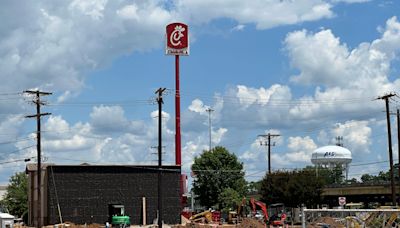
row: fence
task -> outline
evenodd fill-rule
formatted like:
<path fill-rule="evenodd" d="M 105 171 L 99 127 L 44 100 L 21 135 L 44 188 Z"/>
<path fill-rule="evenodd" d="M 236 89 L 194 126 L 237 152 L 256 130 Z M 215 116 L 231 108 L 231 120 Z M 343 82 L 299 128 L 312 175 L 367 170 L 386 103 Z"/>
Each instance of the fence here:
<path fill-rule="evenodd" d="M 301 213 L 302 221 L 302 228 L 311 228 L 315 227 L 326 228 L 340 228 L 344 227 L 349 228 L 377 228 L 396 227 L 400 227 L 400 209 L 309 209 L 303 208 Z"/>

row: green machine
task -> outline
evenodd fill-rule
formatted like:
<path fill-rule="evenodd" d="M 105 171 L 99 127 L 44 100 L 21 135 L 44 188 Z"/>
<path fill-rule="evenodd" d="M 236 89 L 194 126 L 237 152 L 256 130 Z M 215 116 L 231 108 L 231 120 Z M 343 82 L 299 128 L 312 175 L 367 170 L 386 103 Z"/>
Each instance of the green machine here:
<path fill-rule="evenodd" d="M 130 217 L 127 215 L 125 215 L 124 205 L 118 204 L 110 204 L 109 207 L 109 220 L 113 227 L 129 227 L 130 223 Z"/>

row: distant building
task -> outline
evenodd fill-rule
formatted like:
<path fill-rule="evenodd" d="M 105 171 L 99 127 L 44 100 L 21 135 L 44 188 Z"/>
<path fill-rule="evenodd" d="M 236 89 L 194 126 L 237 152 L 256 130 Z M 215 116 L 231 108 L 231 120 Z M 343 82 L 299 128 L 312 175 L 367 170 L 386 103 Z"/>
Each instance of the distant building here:
<path fill-rule="evenodd" d="M 122 166 L 100 165 L 65 165 L 43 164 L 42 168 L 41 205 L 42 210 L 41 214 L 42 224 L 47 225 L 60 223 L 60 215 L 64 221 L 69 221 L 77 224 L 92 223 L 97 223 L 104 224 L 108 219 L 109 213 L 108 209 L 111 204 L 121 204 L 125 206 L 125 214 L 129 215 L 132 224 L 140 224 L 143 220 L 143 213 L 142 201 L 144 196 L 146 200 L 146 218 L 147 224 L 151 224 L 157 216 L 158 194 L 157 187 L 157 183 L 158 170 L 157 166 Z M 162 218 L 165 224 L 176 224 L 180 222 L 181 202 L 181 191 L 180 187 L 181 177 L 180 166 L 163 166 L 162 181 L 162 208 L 163 214 Z M 32 226 L 37 224 L 37 212 L 36 208 L 37 202 L 36 181 L 37 168 L 36 164 L 28 164 L 26 170 L 28 174 L 28 190 L 29 212 L 28 225 Z M 61 214 L 58 210 L 59 203 Z"/>

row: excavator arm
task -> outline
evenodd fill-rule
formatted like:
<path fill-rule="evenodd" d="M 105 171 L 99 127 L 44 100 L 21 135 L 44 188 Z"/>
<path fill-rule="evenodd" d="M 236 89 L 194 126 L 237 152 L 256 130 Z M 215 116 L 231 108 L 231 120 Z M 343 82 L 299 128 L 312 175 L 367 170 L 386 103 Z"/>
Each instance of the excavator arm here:
<path fill-rule="evenodd" d="M 253 199 L 255 198 L 251 198 L 250 201 L 253 213 L 254 216 L 256 214 L 256 210 L 257 206 L 262 210 L 264 217 L 265 221 L 268 221 L 269 220 L 268 211 L 267 213 L 267 208 L 266 204 L 260 201 L 257 201 Z"/>

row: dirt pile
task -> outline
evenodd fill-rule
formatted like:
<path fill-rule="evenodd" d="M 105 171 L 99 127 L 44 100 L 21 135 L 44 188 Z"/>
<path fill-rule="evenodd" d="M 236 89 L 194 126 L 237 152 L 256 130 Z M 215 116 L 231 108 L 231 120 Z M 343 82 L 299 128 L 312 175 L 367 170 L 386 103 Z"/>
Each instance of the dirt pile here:
<path fill-rule="evenodd" d="M 239 224 L 213 224 L 193 223 L 189 223 L 182 225 L 178 225 L 172 227 L 174 228 L 264 228 L 266 227 L 265 224 L 264 224 L 256 219 L 246 218 Z"/>
<path fill-rule="evenodd" d="M 260 220 L 248 218 L 244 218 L 242 222 L 238 225 L 238 227 L 243 228 L 265 228 L 266 226 L 266 225 L 259 221 Z"/>

